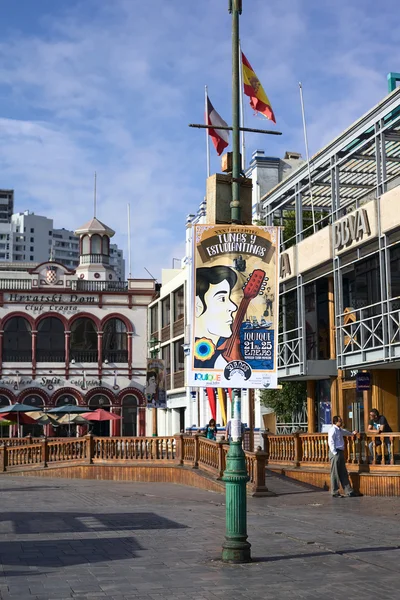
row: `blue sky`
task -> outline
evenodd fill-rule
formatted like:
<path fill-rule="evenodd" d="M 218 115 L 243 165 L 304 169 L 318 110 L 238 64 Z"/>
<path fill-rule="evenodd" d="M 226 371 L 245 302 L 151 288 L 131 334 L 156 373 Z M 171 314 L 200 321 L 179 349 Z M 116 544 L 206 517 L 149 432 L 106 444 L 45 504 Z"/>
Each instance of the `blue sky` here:
<path fill-rule="evenodd" d="M 204 122 L 204 84 L 208 85 L 210 98 L 217 111 L 229 123 L 231 111 L 231 24 L 226 0 L 4 0 L 0 1 L 0 187 L 15 189 L 16 210 L 29 209 L 53 218 L 57 227 L 76 228 L 93 216 L 93 172 L 98 172 L 98 217 L 116 230 L 115 242 L 127 247 L 126 204 L 131 203 L 133 275 L 146 278 L 145 266 L 158 277 L 162 268 L 171 268 L 172 258 L 184 255 L 185 215 L 195 212 L 204 195 L 206 168 L 204 131 L 189 129 L 188 122 Z M 304 152 L 298 82 L 303 81 L 311 153 L 317 151 L 387 94 L 386 73 L 400 70 L 400 49 L 396 24 L 398 9 L 396 0 L 379 3 L 369 0 L 243 0 L 244 10 L 240 23 L 243 49 L 271 100 L 281 137 L 250 135 L 247 140 L 248 156 L 258 147 L 273 156 L 282 156 L 285 150 Z M 246 126 L 259 128 L 274 127 L 246 107 Z M 211 172 L 219 171 L 219 159 L 211 147 Z"/>

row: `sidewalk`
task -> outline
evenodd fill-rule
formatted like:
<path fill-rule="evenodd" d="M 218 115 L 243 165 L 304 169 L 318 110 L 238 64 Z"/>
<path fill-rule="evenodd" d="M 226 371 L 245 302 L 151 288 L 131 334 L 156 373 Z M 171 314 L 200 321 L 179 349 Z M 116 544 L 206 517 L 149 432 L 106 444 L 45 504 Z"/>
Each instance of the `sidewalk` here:
<path fill-rule="evenodd" d="M 400 549 L 399 526 L 400 498 L 358 498 L 332 499 L 328 493 L 272 476 L 267 476 L 267 485 L 279 495 L 275 497 L 248 499 L 248 531 L 252 549 L 253 563 L 246 565 L 224 565 L 220 560 L 225 522 L 224 495 L 174 485 L 19 477 L 0 478 L 1 515 L 0 520 L 0 598 L 24 600 L 103 599 L 184 600 L 303 599 L 383 598 L 389 600 L 398 598 Z"/>

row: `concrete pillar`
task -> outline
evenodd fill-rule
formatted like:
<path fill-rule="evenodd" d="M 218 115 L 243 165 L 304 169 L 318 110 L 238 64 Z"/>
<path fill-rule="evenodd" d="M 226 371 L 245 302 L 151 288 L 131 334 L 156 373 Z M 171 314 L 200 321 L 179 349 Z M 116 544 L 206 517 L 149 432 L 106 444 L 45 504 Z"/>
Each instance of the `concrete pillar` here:
<path fill-rule="evenodd" d="M 308 423 L 308 427 L 307 431 L 310 433 L 314 433 L 316 430 L 315 407 L 315 380 L 307 380 L 307 405 Z"/>
<path fill-rule="evenodd" d="M 335 331 L 336 333 L 335 318 L 334 295 L 334 286 L 333 277 L 328 277 L 328 307 L 329 329 L 329 335 L 330 359 L 336 359 L 336 338 Z"/>
<path fill-rule="evenodd" d="M 341 380 L 339 376 L 337 377 L 330 377 L 331 385 L 330 389 L 331 393 L 331 411 L 332 417 L 336 415 L 340 415 L 344 419 L 346 418 L 344 405 L 343 398 L 343 392 L 341 384 Z"/>

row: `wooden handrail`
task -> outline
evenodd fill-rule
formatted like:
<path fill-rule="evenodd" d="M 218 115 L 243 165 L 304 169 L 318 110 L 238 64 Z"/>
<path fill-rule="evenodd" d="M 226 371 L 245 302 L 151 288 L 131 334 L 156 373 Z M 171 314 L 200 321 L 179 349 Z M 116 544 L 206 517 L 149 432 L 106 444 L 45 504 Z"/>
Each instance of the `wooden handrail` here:
<path fill-rule="evenodd" d="M 328 433 L 312 433 L 298 432 L 284 435 L 267 433 L 263 434 L 264 442 L 264 449 L 267 449 L 270 465 L 314 466 L 329 466 Z M 395 450 L 400 447 L 400 432 L 390 432 L 384 433 L 366 432 L 350 436 L 344 436 L 346 461 L 348 465 L 362 465 L 364 470 L 370 465 L 395 465 Z"/>
<path fill-rule="evenodd" d="M 230 445 L 225 441 L 209 440 L 198 434 L 191 436 L 180 434 L 173 436 L 147 437 L 101 437 L 90 435 L 80 438 L 46 438 L 27 444 L 24 437 L 24 443 L 17 445 L 0 444 L 0 472 L 32 466 L 49 467 L 67 463 L 76 465 L 101 464 L 126 464 L 151 461 L 155 463 L 166 462 L 178 465 L 187 465 L 207 471 L 220 479 L 226 468 L 226 458 Z M 256 452 L 245 451 L 247 469 L 250 477 L 249 485 L 255 495 L 264 495 L 267 491 L 265 484 L 265 470 L 268 454 L 259 447 Z"/>

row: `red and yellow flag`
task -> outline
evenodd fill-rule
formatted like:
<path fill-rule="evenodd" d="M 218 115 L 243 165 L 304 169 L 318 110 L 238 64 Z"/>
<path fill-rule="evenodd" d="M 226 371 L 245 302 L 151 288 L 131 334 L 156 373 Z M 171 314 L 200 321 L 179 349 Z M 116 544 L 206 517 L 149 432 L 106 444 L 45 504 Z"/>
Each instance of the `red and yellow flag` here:
<path fill-rule="evenodd" d="M 269 100 L 258 78 L 242 51 L 242 66 L 244 90 L 245 94 L 250 97 L 250 104 L 253 109 L 265 115 L 267 118 L 276 123 L 275 117 Z"/>

